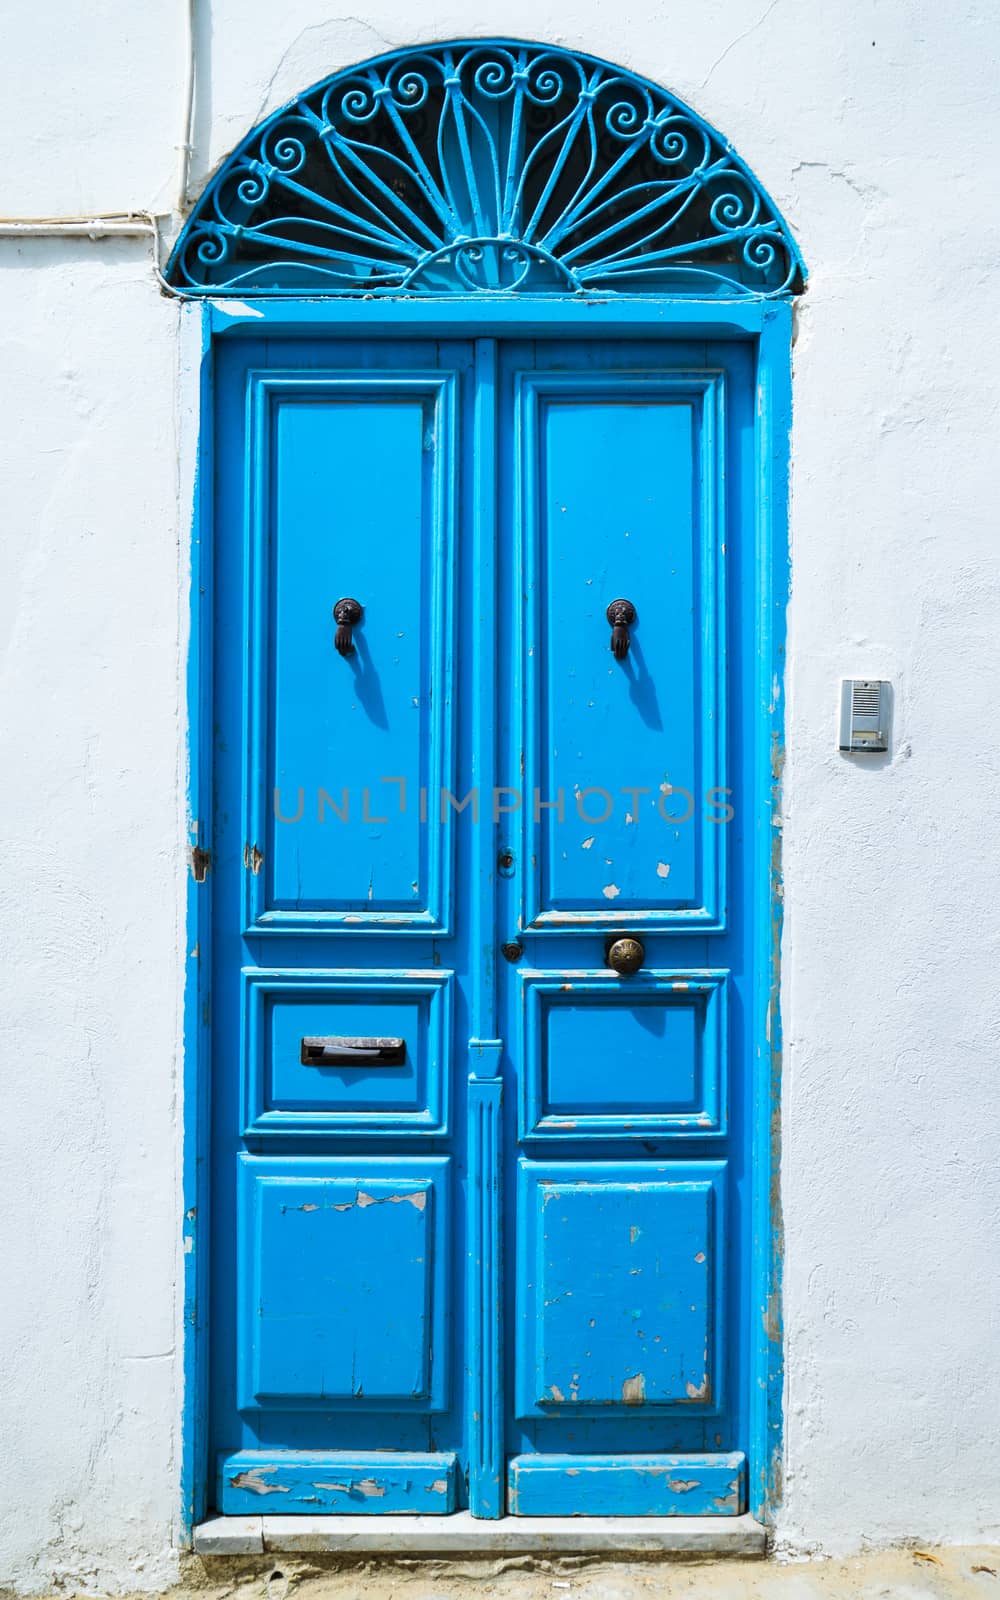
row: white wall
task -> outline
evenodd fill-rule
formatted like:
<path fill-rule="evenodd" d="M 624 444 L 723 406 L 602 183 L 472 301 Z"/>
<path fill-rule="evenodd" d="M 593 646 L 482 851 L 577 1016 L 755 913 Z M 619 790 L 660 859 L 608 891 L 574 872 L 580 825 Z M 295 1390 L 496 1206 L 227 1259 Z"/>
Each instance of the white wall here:
<path fill-rule="evenodd" d="M 0 769 L 3 773 L 0 998 L 3 1109 L 0 1115 L 0 1201 L 5 1285 L 0 1302 L 0 1409 L 3 1443 L 0 1490 L 0 1582 L 46 1588 L 59 1578 L 140 1585 L 168 1576 L 175 1490 L 178 1387 L 177 1253 L 179 920 L 182 886 L 178 818 L 178 574 L 176 465 L 173 448 L 176 309 L 153 288 L 142 245 L 41 242 L 0 248 L 0 361 L 5 399 L 0 435 L 0 475 L 5 487 L 0 567 Z"/>
<path fill-rule="evenodd" d="M 319 0 L 200 0 L 195 29 L 199 79 L 192 174 L 197 185 L 255 119 L 328 71 L 390 45 L 477 32 L 547 38 L 611 57 L 670 86 L 725 132 L 785 209 L 813 272 L 796 344 L 783 999 L 786 1043 L 783 1149 L 788 1357 L 784 1547 L 832 1552 L 903 1538 L 959 1540 L 1000 1534 L 1000 1244 L 999 898 L 995 870 L 1000 764 L 1000 552 L 995 485 L 1000 217 L 993 150 L 1000 127 L 1000 14 L 977 0 L 802 0 L 585 0 L 366 2 L 363 15 L 332 19 Z M 0 355 L 7 397 L 0 446 L 6 501 L 0 556 L 4 802 L 0 986 L 4 1095 L 0 1200 L 8 1287 L 0 1377 L 4 1422 L 0 1583 L 154 1589 L 169 1577 L 177 1505 L 179 1116 L 181 649 L 187 505 L 177 503 L 176 307 L 159 296 L 143 242 L 0 242 Z M 181 133 L 183 0 L 89 7 L 86 30 L 66 0 L 61 8 L 20 7 L 6 22 L 6 214 L 167 208 Z M 892 761 L 847 762 L 833 748 L 836 682 L 851 673 L 891 676 L 898 698 Z"/>

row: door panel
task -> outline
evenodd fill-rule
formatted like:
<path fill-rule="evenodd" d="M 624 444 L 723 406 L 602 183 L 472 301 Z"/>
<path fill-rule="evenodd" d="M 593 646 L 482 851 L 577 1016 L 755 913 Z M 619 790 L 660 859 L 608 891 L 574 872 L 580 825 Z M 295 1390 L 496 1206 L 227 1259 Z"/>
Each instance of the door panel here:
<path fill-rule="evenodd" d="M 602 1415 L 671 1406 L 717 1411 L 720 1401 L 724 1285 L 720 1233 L 724 1210 L 724 1163 L 539 1163 L 523 1160 L 519 1164 L 521 1229 L 518 1241 L 517 1326 L 517 1404 L 520 1417 L 601 1408 Z"/>
<path fill-rule="evenodd" d="M 241 1410 L 277 1405 L 282 1408 L 444 1410 L 449 1397 L 448 1330 L 450 1298 L 447 1237 L 450 1214 L 446 1158 L 354 1158 L 291 1159 L 244 1156 L 240 1163 L 240 1236 L 242 1253 L 238 1335 Z"/>
<path fill-rule="evenodd" d="M 460 473 L 455 457 L 454 376 L 410 372 L 387 375 L 256 375 L 249 385 L 255 438 L 249 587 L 251 815 L 247 926 L 291 929 L 349 926 L 354 933 L 392 928 L 443 932 L 450 918 L 450 829 L 422 826 L 418 794 L 451 785 L 452 578 L 454 570 L 454 499 Z M 364 613 L 341 671 L 332 671 L 333 605 L 344 596 L 362 597 Z"/>
<path fill-rule="evenodd" d="M 244 1135 L 378 1137 L 447 1134 L 450 1096 L 452 973 L 441 970 L 400 972 L 370 969 L 334 972 L 296 969 L 266 972 L 251 968 L 244 973 Z M 403 1060 L 387 1064 L 360 1059 L 331 1064 L 303 1062 L 306 1040 L 388 1038 L 401 1040 Z"/>
<path fill-rule="evenodd" d="M 217 1477 L 217 1505 L 225 1515 L 260 1515 L 262 1504 L 285 1515 L 299 1513 L 315 1516 L 324 1514 L 353 1515 L 398 1513 L 443 1514 L 456 1510 L 458 1501 L 458 1458 L 454 1453 L 352 1452 L 300 1452 L 294 1460 L 266 1451 L 242 1451 L 220 1461 Z"/>
<path fill-rule="evenodd" d="M 744 755 L 752 731 L 754 358 L 750 345 L 571 340 L 243 340 L 219 351 L 215 654 L 217 796 L 213 860 L 213 1212 L 211 1428 L 220 1511 L 272 1512 L 719 1515 L 743 1508 L 749 1408 L 749 1080 L 746 1018 L 753 959 L 746 916 L 751 776 Z M 643 944 L 641 970 L 625 976 L 607 966 L 609 943 L 625 933 Z M 627 654 L 614 655 L 607 606 L 622 597 L 636 607 Z M 348 655 L 337 650 L 333 607 L 345 595 L 363 606 Z"/>
<path fill-rule="evenodd" d="M 509 1469 L 511 1511 L 518 1516 L 578 1515 L 584 1493 L 589 1515 L 688 1516 L 738 1514 L 745 1491 L 745 1458 L 741 1452 L 706 1454 L 636 1456 L 624 1459 L 611 1456 L 513 1457 Z"/>
<path fill-rule="evenodd" d="M 522 810 L 533 870 L 525 877 L 525 927 L 720 926 L 723 850 L 712 804 L 725 786 L 723 708 L 723 497 L 722 422 L 724 384 L 720 374 L 515 372 L 511 429 L 521 479 L 514 521 L 525 587 L 523 733 L 527 806 Z M 607 606 L 617 598 L 628 598 L 636 608 L 628 655 L 620 663 L 610 654 Z"/>
<path fill-rule="evenodd" d="M 727 1074 L 727 974 L 712 971 L 642 970 L 624 983 L 606 968 L 555 976 L 522 971 L 520 1139 L 573 1140 L 600 1138 L 707 1137 L 725 1133 Z"/>

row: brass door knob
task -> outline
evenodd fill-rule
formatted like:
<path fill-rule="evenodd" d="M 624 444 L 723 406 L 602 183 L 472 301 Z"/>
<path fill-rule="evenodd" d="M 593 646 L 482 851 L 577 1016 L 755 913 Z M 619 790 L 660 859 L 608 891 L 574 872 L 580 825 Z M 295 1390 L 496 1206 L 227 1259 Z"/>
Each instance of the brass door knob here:
<path fill-rule="evenodd" d="M 613 939 L 606 949 L 605 962 L 607 966 L 622 975 L 634 974 L 642 965 L 645 958 L 645 949 L 641 941 L 633 937 L 625 936 Z"/>

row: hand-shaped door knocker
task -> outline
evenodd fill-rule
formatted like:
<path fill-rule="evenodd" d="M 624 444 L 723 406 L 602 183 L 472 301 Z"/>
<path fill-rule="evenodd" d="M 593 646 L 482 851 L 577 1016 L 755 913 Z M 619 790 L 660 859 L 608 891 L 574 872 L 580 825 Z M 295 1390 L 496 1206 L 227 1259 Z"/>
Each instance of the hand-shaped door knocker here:
<path fill-rule="evenodd" d="M 636 619 L 636 609 L 628 599 L 616 599 L 608 605 L 606 613 L 607 620 L 612 628 L 612 634 L 610 647 L 616 659 L 622 662 L 628 653 L 630 646 L 630 636 L 629 629 Z"/>
<path fill-rule="evenodd" d="M 355 646 L 353 640 L 353 629 L 362 619 L 363 609 L 360 603 L 355 599 L 347 597 L 338 600 L 333 609 L 333 616 L 338 625 L 335 637 L 335 648 L 343 658 L 355 653 Z"/>

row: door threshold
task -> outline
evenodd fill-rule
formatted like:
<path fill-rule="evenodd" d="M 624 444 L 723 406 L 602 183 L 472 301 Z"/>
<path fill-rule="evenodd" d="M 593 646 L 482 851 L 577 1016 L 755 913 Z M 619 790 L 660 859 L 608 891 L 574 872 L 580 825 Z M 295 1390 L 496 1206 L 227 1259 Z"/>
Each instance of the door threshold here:
<path fill-rule="evenodd" d="M 496 1520 L 480 1520 L 463 1511 L 448 1515 L 315 1515 L 218 1516 L 194 1528 L 194 1553 L 207 1556 L 327 1552 L 341 1554 L 408 1556 L 523 1554 L 574 1555 L 608 1554 L 623 1557 L 763 1557 L 766 1553 L 767 1529 L 750 1515 L 690 1517 L 506 1517 Z"/>

